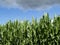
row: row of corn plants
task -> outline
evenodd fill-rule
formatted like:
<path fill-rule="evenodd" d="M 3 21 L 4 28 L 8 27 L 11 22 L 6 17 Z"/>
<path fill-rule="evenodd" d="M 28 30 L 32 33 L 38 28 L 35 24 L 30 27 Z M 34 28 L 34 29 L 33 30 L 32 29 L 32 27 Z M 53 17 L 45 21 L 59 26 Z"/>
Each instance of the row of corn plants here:
<path fill-rule="evenodd" d="M 0 26 L 0 45 L 59 45 L 60 43 L 60 17 L 58 16 L 59 17 L 54 17 L 54 19 L 53 20 L 49 18 L 49 15 L 48 14 L 44 15 L 41 19 L 40 17 L 40 20 L 39 20 L 32 18 L 32 21 L 30 22 L 27 20 L 26 20 L 22 22 L 20 22 L 17 20 L 13 22 L 11 20 L 6 23 L 7 24 L 1 25 Z"/>

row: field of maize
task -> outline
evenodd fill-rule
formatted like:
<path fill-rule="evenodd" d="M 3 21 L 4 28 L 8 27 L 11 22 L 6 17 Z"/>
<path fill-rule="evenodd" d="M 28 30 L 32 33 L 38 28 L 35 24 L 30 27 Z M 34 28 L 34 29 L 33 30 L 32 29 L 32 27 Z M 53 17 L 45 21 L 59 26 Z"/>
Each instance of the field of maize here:
<path fill-rule="evenodd" d="M 27 20 L 26 20 L 22 22 L 20 22 L 17 20 L 13 22 L 11 20 L 7 22 L 8 23 L 1 25 L 0 23 L 0 45 L 60 45 L 60 16 L 54 17 L 53 20 L 49 18 L 49 17 L 48 13 L 47 15 L 45 15 L 41 18 L 39 19 L 41 20 L 39 20 L 32 18 L 32 21 L 30 22 Z"/>

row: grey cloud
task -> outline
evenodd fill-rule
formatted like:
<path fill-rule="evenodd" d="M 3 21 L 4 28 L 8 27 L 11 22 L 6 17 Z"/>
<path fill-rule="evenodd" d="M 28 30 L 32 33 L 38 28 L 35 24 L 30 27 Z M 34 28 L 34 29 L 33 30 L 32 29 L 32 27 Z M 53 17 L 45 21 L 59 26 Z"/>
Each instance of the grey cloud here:
<path fill-rule="evenodd" d="M 10 7 L 12 8 L 15 7 L 13 8 L 17 7 L 17 5 L 16 0 L 0 0 L 0 6 L 6 7 Z"/>
<path fill-rule="evenodd" d="M 16 0 L 16 3 L 20 6 L 24 7 L 25 8 L 42 8 L 50 6 L 57 4 L 60 4 L 60 0 Z"/>
<path fill-rule="evenodd" d="M 43 8 L 45 8 L 53 5 L 60 4 L 60 0 L 0 0 L 0 6 L 7 6 L 12 8 L 13 7 L 21 8 L 21 7 L 25 9 L 30 9 L 28 8 L 32 9 Z"/>

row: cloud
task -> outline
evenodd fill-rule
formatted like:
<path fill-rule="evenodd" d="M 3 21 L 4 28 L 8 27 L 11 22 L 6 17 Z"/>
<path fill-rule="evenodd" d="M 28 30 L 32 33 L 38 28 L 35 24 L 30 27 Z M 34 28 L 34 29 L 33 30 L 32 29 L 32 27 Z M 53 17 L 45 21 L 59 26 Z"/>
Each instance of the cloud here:
<path fill-rule="evenodd" d="M 0 0 L 0 6 L 5 7 L 9 7 L 14 8 L 12 7 L 17 7 L 17 5 L 16 0 Z"/>
<path fill-rule="evenodd" d="M 53 5 L 60 4 L 60 0 L 0 0 L 0 6 L 6 7 L 17 8 L 29 9 L 33 9 L 46 8 L 51 7 Z"/>

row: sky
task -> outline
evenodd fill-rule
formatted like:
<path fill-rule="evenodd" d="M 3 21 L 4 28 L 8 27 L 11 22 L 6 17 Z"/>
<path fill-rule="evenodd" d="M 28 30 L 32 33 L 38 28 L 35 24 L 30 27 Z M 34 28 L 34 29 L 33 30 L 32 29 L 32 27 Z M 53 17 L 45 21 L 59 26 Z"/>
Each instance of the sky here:
<path fill-rule="evenodd" d="M 32 15 L 33 17 L 38 19 L 42 17 L 44 13 L 49 13 L 50 18 L 52 18 L 56 15 L 54 14 L 59 15 L 60 15 L 60 0 L 0 0 L 0 24 L 4 24 L 10 20 L 15 21 L 13 20 L 17 20 L 16 19 L 20 21 L 24 20 L 28 20 L 31 21 L 32 19 Z"/>

